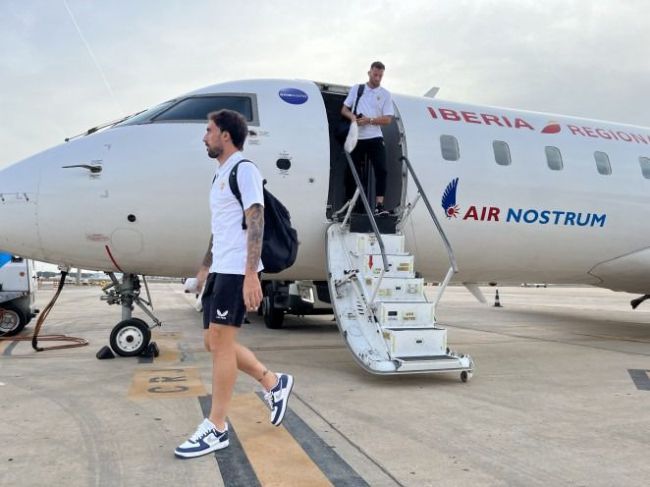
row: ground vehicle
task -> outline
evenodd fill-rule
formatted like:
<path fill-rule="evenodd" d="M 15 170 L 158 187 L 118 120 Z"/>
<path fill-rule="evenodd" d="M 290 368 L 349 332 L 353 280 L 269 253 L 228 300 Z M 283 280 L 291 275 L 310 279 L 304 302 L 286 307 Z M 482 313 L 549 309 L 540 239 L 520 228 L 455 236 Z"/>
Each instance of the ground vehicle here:
<path fill-rule="evenodd" d="M 28 324 L 35 314 L 34 308 L 36 285 L 36 277 L 33 266 L 33 261 L 4 253 L 0 253 L 0 336 L 12 336 L 17 334 Z"/>
<path fill-rule="evenodd" d="M 299 281 L 267 281 L 263 283 L 264 298 L 261 309 L 266 326 L 273 329 L 281 328 L 285 314 L 303 315 L 324 314 L 333 314 L 327 281 L 297 280 Z"/>

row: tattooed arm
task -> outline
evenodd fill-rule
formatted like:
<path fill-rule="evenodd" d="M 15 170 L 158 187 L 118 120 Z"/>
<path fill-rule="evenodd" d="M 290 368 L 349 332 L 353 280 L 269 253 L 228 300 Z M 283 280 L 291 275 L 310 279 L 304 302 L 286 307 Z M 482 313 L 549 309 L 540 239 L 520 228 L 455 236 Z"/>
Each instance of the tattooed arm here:
<path fill-rule="evenodd" d="M 257 275 L 258 264 L 261 257 L 264 227 L 264 209 L 262 205 L 258 204 L 254 204 L 245 212 L 247 231 L 247 253 L 246 274 L 252 273 Z"/>
<path fill-rule="evenodd" d="M 213 236 L 211 235 L 208 248 L 206 253 L 203 259 L 201 268 L 199 270 L 196 277 L 197 281 L 197 292 L 200 292 L 202 290 L 206 280 L 209 273 L 209 270 L 212 264 L 213 257 L 212 250 L 213 240 Z"/>
<path fill-rule="evenodd" d="M 264 207 L 260 204 L 256 203 L 245 211 L 247 230 L 247 258 L 243 292 L 245 305 L 248 310 L 256 310 L 261 302 L 262 298 L 261 286 L 258 275 L 258 266 L 261 255 L 263 241 L 264 223 Z"/>
<path fill-rule="evenodd" d="M 202 266 L 205 267 L 210 268 L 212 264 L 213 256 L 212 252 L 213 242 L 213 235 L 211 235 L 208 248 L 202 262 Z"/>

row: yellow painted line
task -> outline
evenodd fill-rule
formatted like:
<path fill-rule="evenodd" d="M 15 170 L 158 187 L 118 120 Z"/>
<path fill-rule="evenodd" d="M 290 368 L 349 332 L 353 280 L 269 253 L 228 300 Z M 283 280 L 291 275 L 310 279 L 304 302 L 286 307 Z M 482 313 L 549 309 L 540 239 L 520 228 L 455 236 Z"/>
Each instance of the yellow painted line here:
<path fill-rule="evenodd" d="M 191 367 L 186 368 L 164 368 L 137 370 L 134 374 L 133 379 L 128 394 L 129 399 L 150 399 L 191 397 L 202 396 L 207 394 L 204 386 L 200 378 L 198 369 Z"/>
<path fill-rule="evenodd" d="M 2 354 L 3 353 L 5 348 L 11 343 L 12 343 L 12 340 L 0 340 L 0 354 Z"/>
<path fill-rule="evenodd" d="M 315 487 L 332 487 L 331 483 L 291 435 L 284 427 L 274 427 L 269 420 L 270 412 L 256 395 L 252 393 L 233 397 L 228 416 L 252 466 L 261 484 L 265 487 L 300 487 L 304 486 Z"/>
<path fill-rule="evenodd" d="M 182 334 L 177 332 L 163 332 L 157 331 L 152 334 L 152 340 L 157 343 L 159 350 L 159 356 L 154 359 L 154 363 L 169 362 L 178 362 L 180 358 L 180 352 L 178 348 L 178 341 L 182 336 Z"/>

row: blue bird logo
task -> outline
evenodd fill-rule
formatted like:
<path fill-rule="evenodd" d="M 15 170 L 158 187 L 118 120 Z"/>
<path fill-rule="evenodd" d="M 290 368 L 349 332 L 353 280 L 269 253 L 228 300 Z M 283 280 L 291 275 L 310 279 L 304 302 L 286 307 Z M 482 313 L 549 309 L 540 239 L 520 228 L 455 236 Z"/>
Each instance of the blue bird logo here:
<path fill-rule="evenodd" d="M 460 207 L 456 203 L 457 194 L 458 178 L 455 178 L 448 184 L 443 194 L 441 202 L 443 208 L 448 219 L 452 217 L 456 218 L 460 211 Z"/>

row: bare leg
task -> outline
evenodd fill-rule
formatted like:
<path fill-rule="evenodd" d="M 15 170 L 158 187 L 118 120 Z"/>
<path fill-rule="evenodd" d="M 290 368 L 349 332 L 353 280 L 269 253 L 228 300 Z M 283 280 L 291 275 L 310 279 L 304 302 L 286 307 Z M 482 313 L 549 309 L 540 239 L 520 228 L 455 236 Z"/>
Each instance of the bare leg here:
<path fill-rule="evenodd" d="M 249 349 L 236 342 L 235 345 L 238 369 L 255 379 L 268 391 L 275 386 L 277 382 L 277 378 L 275 374 L 264 366 Z M 205 330 L 204 335 L 204 343 L 207 351 L 211 351 L 210 346 L 210 335 L 209 330 Z"/>
<path fill-rule="evenodd" d="M 271 371 L 266 368 L 255 356 L 252 351 L 238 343 L 235 344 L 236 349 L 237 365 L 239 369 L 262 384 L 266 391 L 270 391 L 277 383 L 277 376 Z"/>
<path fill-rule="evenodd" d="M 212 404 L 209 418 L 216 427 L 222 431 L 225 427 L 225 422 L 237 374 L 237 364 L 236 339 L 239 328 L 211 323 L 209 329 L 209 344 L 213 359 L 212 384 Z"/>

